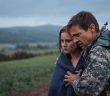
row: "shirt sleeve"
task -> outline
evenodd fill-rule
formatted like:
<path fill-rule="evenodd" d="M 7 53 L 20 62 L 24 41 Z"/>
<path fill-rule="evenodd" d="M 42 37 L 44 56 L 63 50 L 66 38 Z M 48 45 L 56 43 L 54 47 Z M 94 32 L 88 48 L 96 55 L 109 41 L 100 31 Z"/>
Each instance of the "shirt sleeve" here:
<path fill-rule="evenodd" d="M 107 82 L 110 76 L 110 50 L 107 50 L 107 49 L 100 46 L 95 47 L 97 48 L 92 49 L 92 50 L 89 55 L 90 59 L 88 63 L 88 65 L 82 74 L 82 75 L 79 80 L 76 81 L 78 82 L 73 82 L 73 87 L 77 95 L 78 96 L 99 96 L 100 94 L 103 90 L 104 89 Z"/>
<path fill-rule="evenodd" d="M 77 87 L 78 83 L 80 79 L 79 77 L 78 79 L 74 80 L 72 85 L 74 89 L 74 90 L 76 94 L 76 90 L 75 90 Z"/>

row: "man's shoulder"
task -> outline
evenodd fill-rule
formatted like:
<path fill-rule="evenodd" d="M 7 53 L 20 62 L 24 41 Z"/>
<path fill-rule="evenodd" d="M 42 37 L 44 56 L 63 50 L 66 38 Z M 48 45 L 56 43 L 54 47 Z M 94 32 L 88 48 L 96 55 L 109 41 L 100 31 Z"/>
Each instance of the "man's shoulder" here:
<path fill-rule="evenodd" d="M 91 48 L 92 51 L 96 51 L 101 50 L 99 51 L 104 50 L 110 50 L 109 48 L 99 45 L 96 45 Z"/>
<path fill-rule="evenodd" d="M 90 56 L 91 54 L 98 55 L 96 54 L 103 55 L 110 56 L 110 48 L 105 47 L 103 46 L 98 45 L 94 46 L 93 48 L 91 48 L 90 52 Z"/>
<path fill-rule="evenodd" d="M 89 59 L 89 63 L 94 61 L 94 63 L 98 63 L 94 65 L 93 63 L 93 66 L 97 66 L 97 69 L 99 67 L 108 66 L 110 69 L 110 49 L 106 48 L 102 46 L 96 46 L 90 50 Z M 102 66 L 99 66 L 100 65 Z M 105 67 L 105 69 L 106 69 L 106 68 Z"/>

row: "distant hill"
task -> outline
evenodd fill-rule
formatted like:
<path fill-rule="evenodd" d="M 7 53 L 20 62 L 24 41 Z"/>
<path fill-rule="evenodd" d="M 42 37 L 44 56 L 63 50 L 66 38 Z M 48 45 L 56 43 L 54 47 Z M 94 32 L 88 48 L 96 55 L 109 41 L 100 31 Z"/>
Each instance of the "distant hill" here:
<path fill-rule="evenodd" d="M 62 26 L 47 25 L 40 25 L 42 26 L 27 27 L 16 27 L 4 28 L 0 28 L 0 43 L 27 43 L 42 42 L 57 42 L 58 40 L 58 34 L 61 27 Z"/>

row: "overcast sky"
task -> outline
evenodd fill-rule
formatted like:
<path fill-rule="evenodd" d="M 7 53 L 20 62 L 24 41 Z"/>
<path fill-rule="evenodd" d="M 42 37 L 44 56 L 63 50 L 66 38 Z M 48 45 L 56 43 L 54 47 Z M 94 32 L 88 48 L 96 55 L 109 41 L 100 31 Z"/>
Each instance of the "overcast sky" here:
<path fill-rule="evenodd" d="M 45 24 L 62 25 L 63 25 L 67 24 L 68 20 L 74 15 L 80 11 L 89 11 L 93 13 L 96 17 L 98 21 L 101 26 L 107 21 L 109 22 L 109 27 L 110 25 L 110 0 L 0 0 L 0 27 L 4 27 L 19 26 L 35 26 Z"/>

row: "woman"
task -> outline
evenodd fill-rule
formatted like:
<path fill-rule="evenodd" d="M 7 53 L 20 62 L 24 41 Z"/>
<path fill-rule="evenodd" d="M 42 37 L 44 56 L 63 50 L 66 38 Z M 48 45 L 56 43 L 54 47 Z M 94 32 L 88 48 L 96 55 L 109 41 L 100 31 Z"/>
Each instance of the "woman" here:
<path fill-rule="evenodd" d="M 83 71 L 84 65 L 83 67 L 84 62 L 83 61 L 83 57 L 82 59 L 79 63 L 78 61 L 80 57 L 81 51 L 81 50 L 73 41 L 71 36 L 70 35 L 67 31 L 67 29 L 68 28 L 64 27 L 60 30 L 59 37 L 59 46 L 61 53 L 56 63 L 56 68 L 55 68 L 53 76 L 51 82 L 49 89 L 48 96 L 75 96 L 75 95 L 72 85 L 69 84 L 69 86 L 67 86 L 68 84 L 67 85 L 65 81 L 64 81 L 66 73 L 67 74 L 69 74 L 69 72 L 67 71 L 69 71 L 74 74 L 76 74 L 78 70 L 79 71 L 81 68 Z M 78 76 L 79 78 L 79 75 Z"/>

